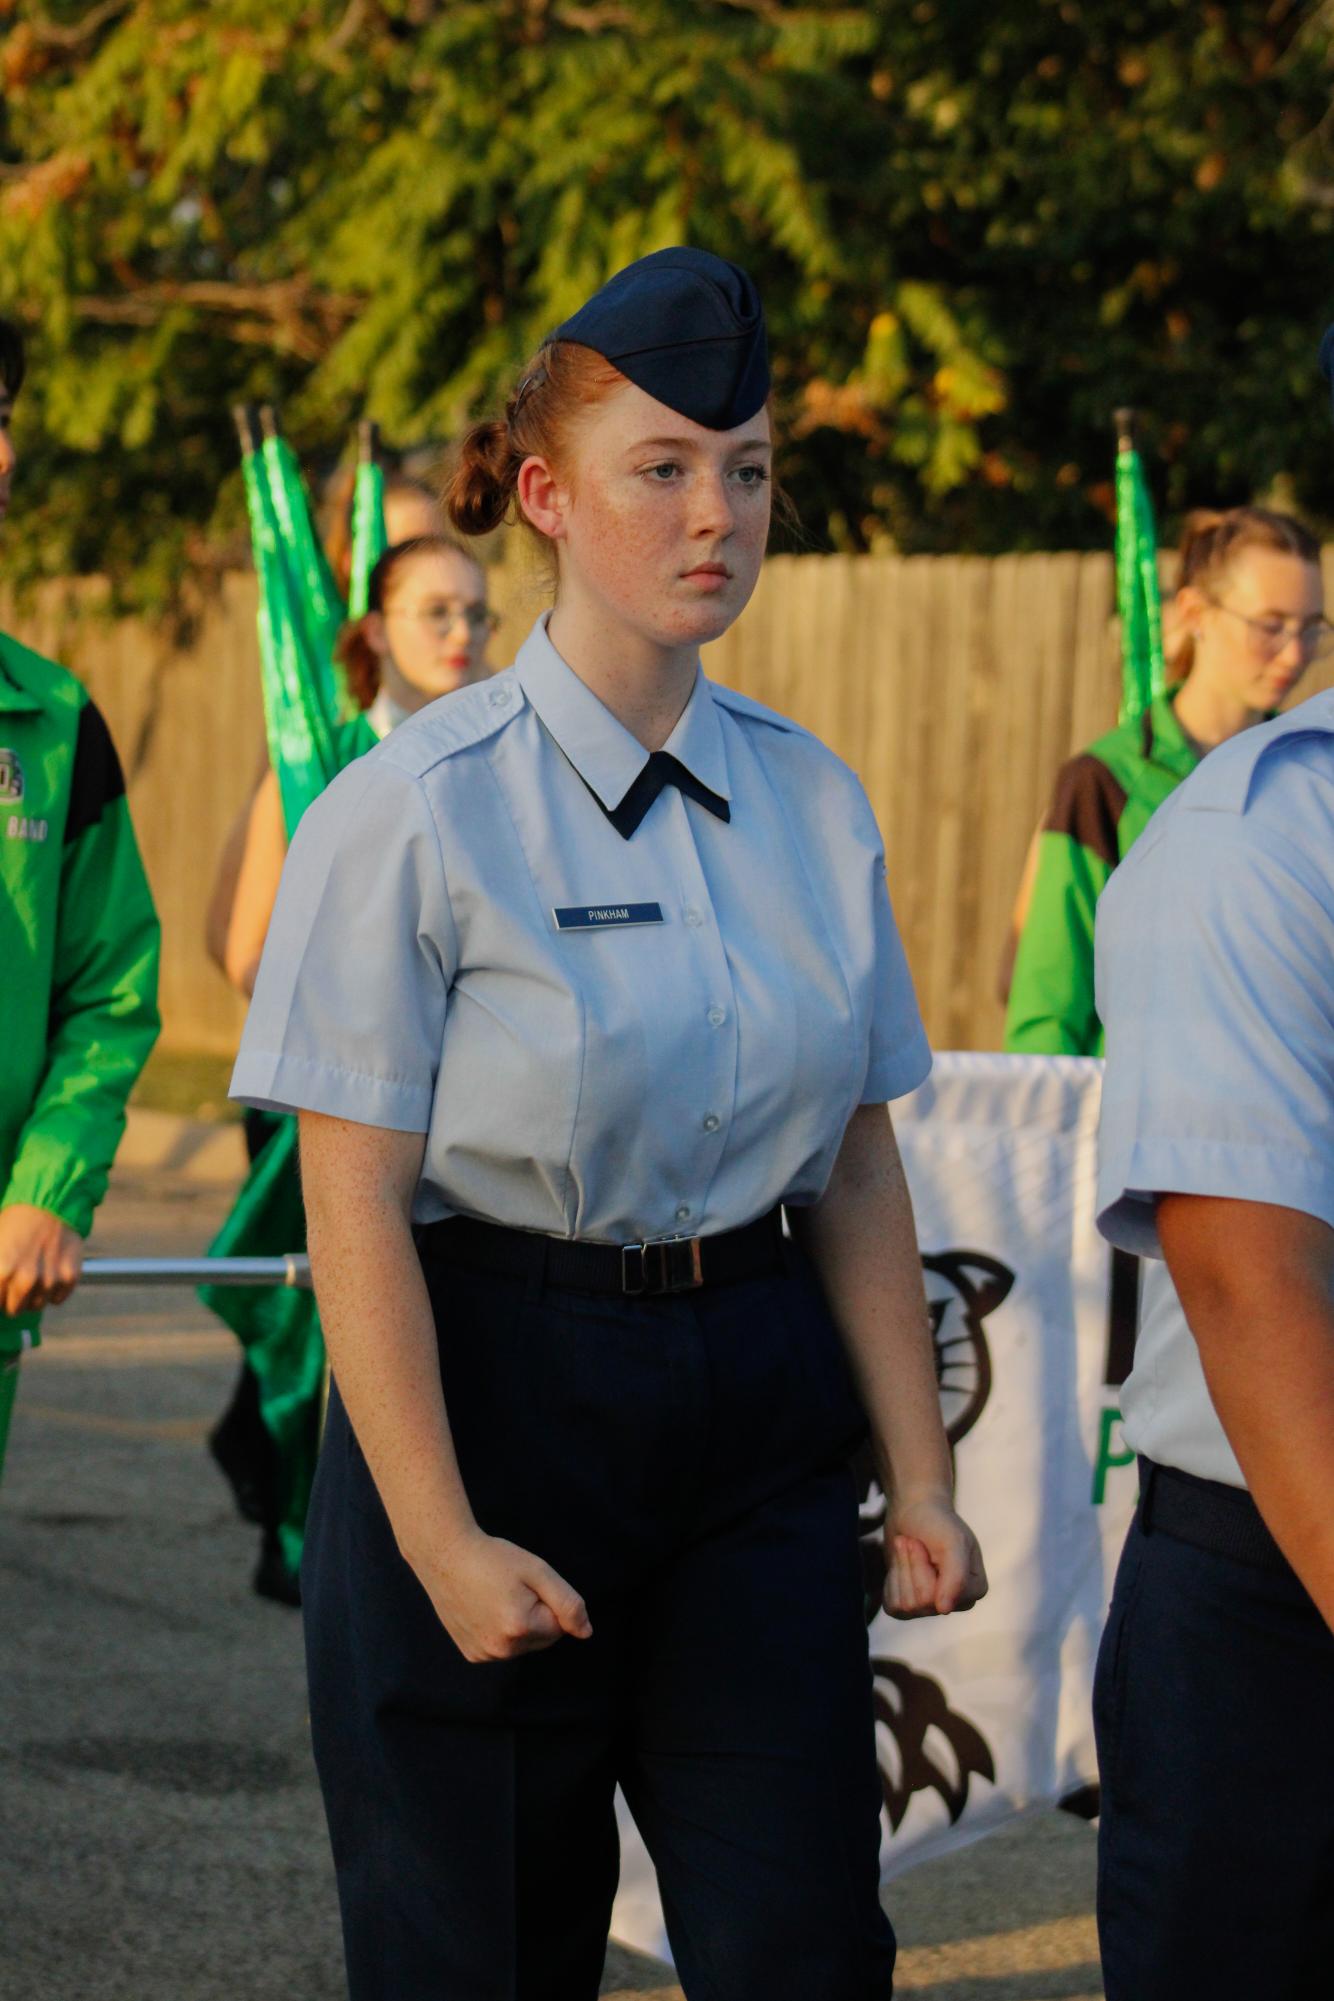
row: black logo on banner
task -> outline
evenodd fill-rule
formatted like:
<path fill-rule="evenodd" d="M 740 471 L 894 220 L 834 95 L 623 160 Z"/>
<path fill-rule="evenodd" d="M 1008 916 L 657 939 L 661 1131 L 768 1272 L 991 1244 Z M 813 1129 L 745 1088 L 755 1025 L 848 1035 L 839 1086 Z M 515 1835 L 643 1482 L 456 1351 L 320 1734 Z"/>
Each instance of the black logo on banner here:
<path fill-rule="evenodd" d="M 947 1437 L 953 1447 L 974 1427 L 990 1395 L 992 1380 L 991 1356 L 982 1323 L 1006 1298 L 1014 1286 L 1014 1272 L 985 1253 L 963 1250 L 922 1257 L 936 1358 L 936 1370 Z"/>
<path fill-rule="evenodd" d="M 880 1763 L 881 1786 L 891 1831 L 899 1830 L 914 1794 L 935 1791 L 947 1809 L 951 1826 L 961 1818 L 974 1776 L 995 1783 L 995 1764 L 990 1748 L 976 1726 L 950 1708 L 944 1689 L 933 1679 L 895 1660 L 872 1658 L 875 1715 L 892 1737 L 897 1755 L 898 1772 L 887 1770 L 882 1756 Z"/>

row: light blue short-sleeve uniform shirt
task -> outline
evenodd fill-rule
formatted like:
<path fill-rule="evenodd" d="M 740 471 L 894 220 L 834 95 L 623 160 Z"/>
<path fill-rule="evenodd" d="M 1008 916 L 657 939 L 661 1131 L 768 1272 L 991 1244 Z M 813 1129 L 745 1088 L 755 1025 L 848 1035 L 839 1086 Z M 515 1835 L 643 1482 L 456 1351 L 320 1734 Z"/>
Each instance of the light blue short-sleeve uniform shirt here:
<path fill-rule="evenodd" d="M 1162 807 L 1103 893 L 1097 920 L 1097 1005 L 1107 1033 L 1100 1144 L 1099 1225 L 1112 1243 L 1159 1258 L 1155 1198 L 1163 1192 L 1229 1197 L 1297 1209 L 1334 1226 L 1334 696 L 1333 690 L 1220 746 Z M 1196 1346 L 1166 1272 L 1146 1286 L 1146 1308 L 1122 1404 L 1126 1439 L 1139 1453 L 1190 1473 L 1244 1487 L 1245 1480 L 1209 1398 Z"/>
<path fill-rule="evenodd" d="M 307 1109 L 428 1136 L 414 1220 L 467 1214 L 558 1236 L 612 1242 L 715 1233 L 750 1221 L 780 1202 L 811 1204 L 824 1191 L 850 1113 L 911 1091 L 928 1075 L 930 1057 L 889 903 L 879 831 L 856 776 L 808 732 L 700 675 L 666 750 L 731 809 L 728 821 L 668 786 L 627 841 L 607 819 L 648 760 L 644 749 L 558 655 L 540 620 L 510 670 L 431 704 L 339 776 L 303 818 L 290 850 L 235 1072 L 232 1094 L 259 1107 Z"/>

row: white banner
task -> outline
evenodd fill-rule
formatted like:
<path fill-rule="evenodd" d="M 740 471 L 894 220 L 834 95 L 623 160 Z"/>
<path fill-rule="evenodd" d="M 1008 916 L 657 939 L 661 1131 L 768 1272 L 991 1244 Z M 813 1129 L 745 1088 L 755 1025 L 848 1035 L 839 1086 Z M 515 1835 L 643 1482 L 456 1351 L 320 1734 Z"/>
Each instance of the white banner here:
<path fill-rule="evenodd" d="M 879 1614 L 869 1629 L 884 1803 L 882 1865 L 885 1876 L 980 1836 L 1015 1815 L 1067 1799 L 1097 1779 L 1090 1710 L 1093 1666 L 1119 1551 L 1134 1507 L 1136 1475 L 1119 1433 L 1117 1397 L 1134 1331 L 1136 1275 L 1132 1261 L 1112 1258 L 1094 1225 L 1096 1135 L 1101 1065 L 1092 1059 L 961 1054 L 939 1055 L 929 1082 L 893 1112 L 912 1193 L 935 1337 L 943 1410 L 955 1452 L 958 1504 L 982 1542 L 991 1586 L 987 1599 L 964 1616 L 904 1623 Z M 662 1954 L 666 1948 L 652 1866 L 622 1807 L 622 1885 L 613 1918 L 614 1935 Z M 862 1505 L 869 1583 L 884 1576 L 877 1535 L 884 1499 L 869 1482 Z"/>

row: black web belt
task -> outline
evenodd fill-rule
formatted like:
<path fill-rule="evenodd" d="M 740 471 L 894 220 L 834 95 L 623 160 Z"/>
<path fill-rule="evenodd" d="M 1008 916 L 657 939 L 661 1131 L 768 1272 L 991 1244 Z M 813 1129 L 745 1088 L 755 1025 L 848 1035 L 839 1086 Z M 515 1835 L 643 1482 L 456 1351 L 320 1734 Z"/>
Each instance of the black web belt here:
<path fill-rule="evenodd" d="M 776 1208 L 764 1216 L 739 1228 L 703 1237 L 679 1237 L 616 1245 L 561 1239 L 462 1216 L 421 1227 L 414 1233 L 423 1262 L 451 1263 L 473 1271 L 504 1276 L 533 1276 L 554 1287 L 635 1297 L 656 1297 L 754 1278 L 782 1270 L 781 1208 Z"/>
<path fill-rule="evenodd" d="M 1141 1455 L 1139 1464 L 1141 1486 L 1140 1523 L 1145 1533 L 1162 1532 L 1194 1546 L 1267 1570 L 1295 1574 L 1247 1491 L 1155 1463 Z"/>

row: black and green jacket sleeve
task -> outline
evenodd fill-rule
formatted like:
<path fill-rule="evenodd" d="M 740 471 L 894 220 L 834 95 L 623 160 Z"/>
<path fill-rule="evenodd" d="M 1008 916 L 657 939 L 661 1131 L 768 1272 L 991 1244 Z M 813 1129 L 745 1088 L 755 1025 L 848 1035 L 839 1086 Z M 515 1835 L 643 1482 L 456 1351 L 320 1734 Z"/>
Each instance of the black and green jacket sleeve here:
<path fill-rule="evenodd" d="M 1017 952 L 1006 1020 L 1005 1049 L 1018 1053 L 1101 1055 L 1103 1036 L 1094 1001 L 1094 939 L 1096 906 L 1108 879 L 1158 807 L 1194 767 L 1198 755 L 1176 719 L 1171 690 L 1138 719 L 1120 725 L 1061 768 L 1039 842 L 1039 859 L 1032 897 Z"/>
<path fill-rule="evenodd" d="M 32 1023 L 26 1044 L 44 1027 L 25 1117 L 15 1134 L 0 1202 L 36 1204 L 85 1236 L 104 1193 L 126 1116 L 126 1101 L 158 1033 L 158 922 L 130 820 L 120 760 L 99 709 L 85 697 L 71 717 L 65 814 L 51 814 L 47 839 L 31 847 L 34 863 L 24 883 L 36 960 L 24 1008 L 41 1010 L 45 1024 Z"/>
<path fill-rule="evenodd" d="M 1030 904 L 1016 957 L 1006 1019 L 1005 1048 L 1016 1053 L 1089 1054 L 1099 1052 L 1102 1037 L 1094 1003 L 1094 927 L 1097 901 L 1119 857 L 1116 833 L 1127 795 L 1100 759 L 1086 752 L 1062 768 L 1039 842 L 1039 861 Z"/>

